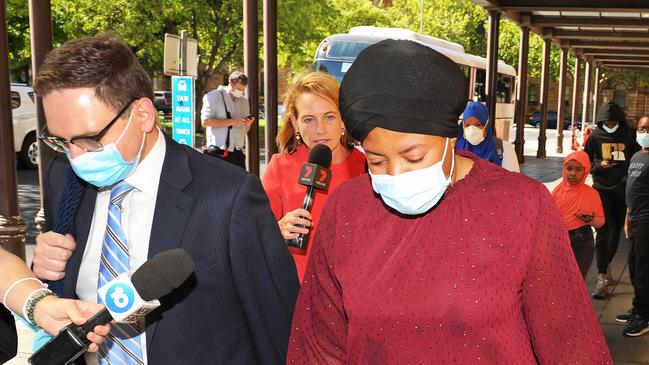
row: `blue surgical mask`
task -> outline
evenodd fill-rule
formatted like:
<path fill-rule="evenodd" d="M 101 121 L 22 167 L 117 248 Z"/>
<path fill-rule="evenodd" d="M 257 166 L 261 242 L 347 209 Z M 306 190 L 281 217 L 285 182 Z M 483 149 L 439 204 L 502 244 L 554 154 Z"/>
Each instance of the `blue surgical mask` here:
<path fill-rule="evenodd" d="M 645 132 L 646 133 L 637 133 L 636 138 L 636 142 L 643 148 L 649 148 L 649 133 Z"/>
<path fill-rule="evenodd" d="M 447 179 L 442 168 L 448 148 L 449 140 L 447 137 L 444 153 L 442 159 L 435 164 L 429 167 L 408 172 L 394 176 L 390 175 L 377 175 L 370 173 L 373 188 L 376 193 L 380 194 L 384 203 L 402 214 L 413 215 L 417 215 L 422 214 L 428 211 L 437 204 L 450 184 L 454 166 L 454 152 L 452 148 L 452 164 L 450 174 Z"/>
<path fill-rule="evenodd" d="M 137 156 L 130 162 L 125 161 L 116 146 L 123 137 L 128 129 L 132 120 L 133 112 L 131 112 L 127 126 L 117 140 L 105 146 L 101 151 L 95 152 L 87 152 L 76 158 L 71 158 L 70 153 L 66 153 L 73 169 L 77 176 L 89 183 L 98 187 L 102 187 L 111 186 L 130 176 L 138 164 L 144 143 L 144 136 Z"/>
<path fill-rule="evenodd" d="M 614 127 L 611 128 L 607 127 L 604 123 L 602 126 L 605 131 L 610 134 L 614 133 L 619 127 L 619 123 L 614 126 Z"/>

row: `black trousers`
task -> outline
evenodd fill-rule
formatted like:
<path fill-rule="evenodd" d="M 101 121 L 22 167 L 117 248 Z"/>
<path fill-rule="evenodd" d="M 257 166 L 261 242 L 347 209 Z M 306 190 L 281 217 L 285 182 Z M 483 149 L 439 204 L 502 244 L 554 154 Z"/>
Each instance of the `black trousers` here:
<path fill-rule="evenodd" d="M 621 231 L 623 227 L 626 215 L 626 209 L 625 194 L 623 190 L 619 191 L 609 191 L 597 189 L 602 202 L 605 219 L 605 225 L 597 230 L 597 235 L 595 244 L 598 273 L 607 273 L 608 264 L 613 260 L 618 247 Z"/>
<path fill-rule="evenodd" d="M 570 242 L 576 260 L 583 278 L 585 278 L 588 271 L 592 263 L 595 251 L 593 232 L 590 226 L 582 226 L 582 227 L 569 231 Z"/>
<path fill-rule="evenodd" d="M 634 290 L 633 308 L 635 312 L 645 320 L 649 320 L 649 220 L 637 222 L 630 222 L 629 227 L 629 240 L 631 247 L 629 258 L 629 274 Z"/>
<path fill-rule="evenodd" d="M 238 166 L 246 170 L 246 161 L 245 154 L 240 150 L 235 150 L 231 152 L 230 151 L 226 151 L 214 146 L 208 146 L 203 152 L 213 157 L 215 157 Z"/>

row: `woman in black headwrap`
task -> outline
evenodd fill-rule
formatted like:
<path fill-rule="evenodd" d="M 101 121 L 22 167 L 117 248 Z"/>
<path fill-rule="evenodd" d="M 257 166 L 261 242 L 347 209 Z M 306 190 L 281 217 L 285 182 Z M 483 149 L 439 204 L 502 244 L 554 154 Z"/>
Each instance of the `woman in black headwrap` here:
<path fill-rule="evenodd" d="M 348 71 L 341 85 L 340 108 L 347 130 L 360 141 L 368 157 L 369 174 L 354 179 L 333 192 L 322 215 L 293 319 L 287 363 L 308 364 L 397 364 L 414 363 L 463 364 L 470 363 L 497 364 L 608 364 L 612 362 L 569 244 L 567 232 L 545 186 L 522 175 L 508 172 L 466 151 L 454 152 L 457 119 L 466 103 L 466 79 L 455 63 L 441 54 L 415 42 L 387 40 L 364 49 Z"/>

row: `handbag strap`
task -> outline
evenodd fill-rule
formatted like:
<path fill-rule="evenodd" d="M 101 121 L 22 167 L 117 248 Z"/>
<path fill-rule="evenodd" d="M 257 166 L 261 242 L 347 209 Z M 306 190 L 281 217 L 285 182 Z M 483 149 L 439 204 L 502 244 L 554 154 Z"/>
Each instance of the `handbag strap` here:
<path fill-rule="evenodd" d="M 219 93 L 221 94 L 224 105 L 224 106 L 226 113 L 227 119 L 232 119 L 230 112 L 228 110 L 226 101 L 222 91 Z M 232 126 L 228 126 L 227 134 L 226 139 L 225 149 L 227 150 L 229 149 L 230 141 L 230 132 L 232 128 Z"/>

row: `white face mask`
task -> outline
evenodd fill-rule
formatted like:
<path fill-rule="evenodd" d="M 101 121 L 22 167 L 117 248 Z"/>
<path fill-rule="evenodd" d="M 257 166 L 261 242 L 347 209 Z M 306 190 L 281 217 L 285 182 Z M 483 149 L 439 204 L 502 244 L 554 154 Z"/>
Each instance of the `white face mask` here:
<path fill-rule="evenodd" d="M 234 88 L 233 87 L 230 93 L 236 98 L 240 98 L 244 96 L 244 91 L 239 90 Z"/>
<path fill-rule="evenodd" d="M 608 127 L 604 124 L 602 124 L 603 128 L 606 132 L 610 134 L 615 132 L 619 127 L 619 123 L 614 126 L 615 127 L 610 128 Z"/>
<path fill-rule="evenodd" d="M 444 152 L 442 159 L 435 164 L 429 167 L 408 172 L 394 176 L 390 175 L 375 175 L 370 172 L 373 190 L 377 193 L 381 195 L 383 201 L 389 206 L 402 214 L 413 215 L 417 215 L 425 213 L 438 203 L 449 185 L 450 185 L 454 167 L 454 152 L 452 148 L 452 164 L 450 174 L 448 178 L 446 177 L 442 167 L 448 149 L 449 141 L 447 137 Z"/>
<path fill-rule="evenodd" d="M 464 136 L 467 141 L 471 144 L 475 146 L 483 142 L 485 138 L 483 134 L 483 129 L 480 128 L 472 125 L 467 127 L 464 130 Z"/>
<path fill-rule="evenodd" d="M 636 138 L 636 142 L 643 148 L 649 148 L 649 133 L 637 133 Z"/>

